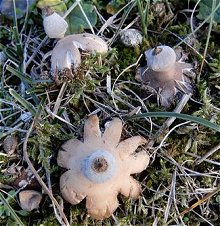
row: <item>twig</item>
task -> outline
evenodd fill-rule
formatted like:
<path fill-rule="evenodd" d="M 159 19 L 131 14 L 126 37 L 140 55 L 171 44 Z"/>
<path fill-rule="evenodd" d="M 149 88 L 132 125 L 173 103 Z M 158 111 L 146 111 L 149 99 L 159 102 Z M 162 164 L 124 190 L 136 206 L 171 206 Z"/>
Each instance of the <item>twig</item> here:
<path fill-rule="evenodd" d="M 196 164 L 197 165 L 198 165 L 208 158 L 208 157 L 220 149 L 220 143 L 214 147 L 203 156 L 195 162 Z"/>
<path fill-rule="evenodd" d="M 167 138 L 171 133 L 172 132 L 177 128 L 179 127 L 187 124 L 191 122 L 190 121 L 186 121 L 186 122 L 181 123 L 175 126 L 171 129 L 169 131 L 164 137 L 160 143 L 160 144 L 155 150 L 155 152 L 160 148 L 164 145 L 163 144 Z"/>
<path fill-rule="evenodd" d="M 172 179 L 171 186 L 168 199 L 166 209 L 164 214 L 164 218 L 165 222 L 167 222 L 171 208 L 172 203 L 174 199 L 175 190 L 176 184 L 176 169 L 174 169 L 173 175 Z"/>
<path fill-rule="evenodd" d="M 204 159 L 204 161 L 212 164 L 220 166 L 220 162 L 217 162 L 212 160 Z M 199 158 L 203 158 L 202 157 L 193 153 L 187 152 L 184 153 L 186 154 L 193 157 L 201 159 Z"/>
<path fill-rule="evenodd" d="M 65 13 L 62 17 L 63 17 L 64 20 L 72 11 L 78 4 L 79 0 L 76 0 L 71 6 Z"/>
<path fill-rule="evenodd" d="M 94 30 L 84 10 L 80 3 L 81 0 L 76 0 L 72 5 L 65 13 L 63 16 L 64 19 L 71 13 L 74 8 L 78 5 L 86 21 L 89 26 L 91 31 L 92 31 L 93 34 L 95 34 Z"/>
<path fill-rule="evenodd" d="M 133 2 L 137 0 L 132 0 L 128 2 L 124 7 L 126 7 L 132 3 L 134 3 L 129 7 L 131 8 L 128 8 L 126 12 L 125 11 L 122 17 L 119 25 L 117 30 L 115 32 L 112 38 L 110 39 L 109 40 L 109 47 L 111 46 L 117 37 L 121 30 L 121 28 L 123 25 L 123 24 L 125 21 L 130 12 L 133 8 L 135 6 L 135 2 Z"/>
<path fill-rule="evenodd" d="M 45 168 L 47 181 L 49 190 L 52 192 L 52 188 L 51 183 L 50 173 L 48 169 Z M 61 225 L 63 224 L 61 216 L 60 217 L 58 213 L 55 205 L 53 201 L 52 204 L 54 211 L 56 217 L 58 221 Z M 48 159 L 48 163 L 50 166 L 50 159 Z"/>
<path fill-rule="evenodd" d="M 27 150 L 27 145 L 29 137 L 33 130 L 36 125 L 36 118 L 32 123 L 25 137 L 25 139 L 23 145 L 23 154 L 24 158 L 33 174 L 34 174 L 39 183 L 42 187 L 45 192 L 50 198 L 53 203 L 54 203 L 60 214 L 65 224 L 62 224 L 66 226 L 70 226 L 70 225 L 63 211 L 63 208 L 62 208 L 54 197 L 53 195 L 46 185 L 37 172 L 31 162 L 28 155 Z"/>
<path fill-rule="evenodd" d="M 30 57 L 28 61 L 26 63 L 26 67 L 28 67 L 28 66 L 32 61 L 38 52 L 48 39 L 48 36 L 45 36 L 44 38 L 37 47 L 33 53 Z"/>
<path fill-rule="evenodd" d="M 161 127 L 156 133 L 154 136 L 154 138 L 148 143 L 147 147 L 150 148 L 154 145 L 155 141 L 155 138 L 159 137 L 160 135 L 164 133 L 164 131 L 170 127 L 175 120 L 176 119 L 175 117 L 171 117 L 166 120 Z M 181 113 L 184 107 L 190 98 L 192 94 L 184 94 L 182 98 L 176 107 L 173 112 L 177 113 Z M 159 146 L 159 149 L 162 146 L 163 142 L 167 137 L 170 134 L 171 130 L 163 139 Z M 180 126 L 186 124 L 184 123 L 181 124 L 177 126 Z"/>
<path fill-rule="evenodd" d="M 55 114 L 50 110 L 48 106 L 45 107 L 47 113 L 51 116 L 53 117 L 51 118 L 56 118 L 65 123 L 73 128 L 75 128 L 75 126 L 61 117 Z"/>
<path fill-rule="evenodd" d="M 114 21 L 121 12 L 126 8 L 133 2 L 136 0 L 132 0 L 130 1 L 117 12 L 112 16 L 107 19 L 98 32 L 97 35 L 104 32 L 105 29 L 112 24 L 114 24 L 115 21 Z M 120 29 L 119 27 L 118 29 Z M 104 21 L 104 18 L 103 19 Z"/>
<path fill-rule="evenodd" d="M 57 97 L 57 99 L 54 106 L 53 110 L 53 114 L 55 114 L 55 116 L 58 112 L 58 110 L 60 106 L 63 96 L 66 90 L 67 84 L 67 82 L 64 82 L 61 88 Z"/>
<path fill-rule="evenodd" d="M 14 131 L 18 131 L 20 127 L 25 123 L 23 122 L 22 122 L 18 124 L 12 128 L 10 127 L 0 126 L 0 131 L 3 130 L 1 131 L 8 130 L 7 132 L 3 133 L 4 132 L 0 133 L 0 139 L 1 139 L 6 136 L 14 132 Z M 23 132 L 21 131 L 26 132 L 25 130 L 20 130 L 21 132 Z"/>
<path fill-rule="evenodd" d="M 180 217 L 181 216 L 183 217 L 184 215 L 192 210 L 203 203 L 210 198 L 220 191 L 220 186 L 219 186 L 212 192 L 211 192 L 201 199 L 199 200 L 188 208 L 187 208 L 183 211 L 180 213 Z"/>
<path fill-rule="evenodd" d="M 93 34 L 95 34 L 94 30 L 85 12 L 80 3 L 80 0 L 75 1 L 78 2 L 78 5 L 86 21 L 89 26 L 91 31 L 92 31 Z"/>
<path fill-rule="evenodd" d="M 132 64 L 127 67 L 118 75 L 113 84 L 111 92 L 111 96 L 115 107 L 118 111 L 118 107 L 116 103 L 115 102 L 114 95 L 114 91 L 116 84 L 118 80 L 126 71 L 135 66 L 137 66 L 142 56 L 141 54 L 137 61 L 133 64 Z"/>
<path fill-rule="evenodd" d="M 190 25 L 192 33 L 192 34 L 195 38 L 194 28 L 193 27 L 193 23 L 194 13 L 201 0 L 198 0 L 193 9 L 191 14 L 190 21 Z"/>
<path fill-rule="evenodd" d="M 199 23 L 199 26 L 194 30 L 194 35 L 198 30 L 199 32 L 199 29 L 209 21 L 212 16 L 212 14 L 216 13 L 216 12 L 220 7 L 220 1 L 214 10 L 213 10 L 211 14 L 207 17 L 206 18 L 200 25 Z M 187 37 L 193 34 L 193 33 L 190 33 L 186 38 L 182 39 L 181 42 L 178 43 L 175 47 L 179 46 L 183 43 L 185 43 L 187 38 L 189 38 Z"/>

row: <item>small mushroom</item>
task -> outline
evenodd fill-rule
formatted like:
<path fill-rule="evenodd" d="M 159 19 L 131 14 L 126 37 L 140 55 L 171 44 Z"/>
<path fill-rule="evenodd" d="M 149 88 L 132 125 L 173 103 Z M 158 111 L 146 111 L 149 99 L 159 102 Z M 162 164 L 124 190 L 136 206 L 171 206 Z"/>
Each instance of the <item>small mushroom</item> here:
<path fill-rule="evenodd" d="M 62 39 L 58 41 L 52 52 L 51 61 L 51 67 L 52 73 L 57 72 L 61 72 L 66 69 L 70 70 L 72 69 L 76 69 L 80 66 L 81 62 L 81 55 L 78 49 L 79 48 L 84 51 L 91 52 L 105 53 L 108 51 L 108 47 L 105 41 L 96 35 L 91 34 L 87 33 L 83 33 L 81 34 L 75 34 L 67 36 Z"/>
<path fill-rule="evenodd" d="M 43 23 L 44 28 L 45 32 L 48 36 L 50 38 L 63 38 L 67 30 L 68 26 L 68 24 L 58 13 L 54 12 L 52 14 L 44 16 Z"/>
<path fill-rule="evenodd" d="M 52 73 L 56 71 L 62 71 L 65 69 L 75 69 L 79 67 L 81 63 L 81 55 L 78 49 L 71 38 L 71 36 L 68 36 L 58 41 L 56 45 L 52 51 L 51 62 L 51 67 Z"/>
<path fill-rule="evenodd" d="M 17 147 L 18 143 L 17 137 L 14 135 L 9 135 L 4 139 L 3 144 L 3 148 L 5 152 L 9 155 L 12 155 L 15 151 Z"/>
<path fill-rule="evenodd" d="M 177 61 L 176 53 L 171 47 L 167 46 L 159 46 L 155 48 L 150 49 L 145 52 L 145 56 L 147 60 L 147 66 L 139 68 L 136 75 L 136 79 L 142 82 L 147 84 L 157 92 L 161 105 L 165 107 L 169 107 L 173 102 L 177 93 L 181 92 L 184 93 L 192 93 L 192 85 L 190 80 L 184 73 L 185 71 L 189 71 L 193 68 L 191 64 L 182 62 L 181 59 Z"/>
<path fill-rule="evenodd" d="M 24 190 L 19 193 L 19 197 L 20 205 L 22 209 L 28 211 L 32 211 L 34 209 L 38 209 L 39 207 L 39 205 L 42 199 L 42 195 L 41 193 L 34 190 Z"/>
<path fill-rule="evenodd" d="M 122 129 L 122 123 L 119 118 L 115 118 L 110 122 L 107 125 L 103 134 L 101 132 L 99 128 L 99 120 L 97 116 L 93 115 L 86 120 L 84 127 L 84 140 L 83 142 L 77 139 L 72 139 L 63 144 L 59 152 L 57 161 L 59 166 L 69 169 L 60 177 L 60 187 L 63 198 L 72 204 L 77 204 L 86 198 L 86 207 L 91 217 L 100 220 L 111 216 L 118 206 L 117 194 L 120 193 L 127 197 L 137 198 L 141 191 L 141 185 L 129 175 L 142 172 L 149 164 L 149 157 L 145 151 L 134 152 L 138 146 L 147 143 L 146 139 L 140 136 L 134 136 L 125 140 L 120 142 L 120 140 Z"/>
<path fill-rule="evenodd" d="M 120 40 L 124 45 L 129 47 L 132 46 L 134 47 L 140 45 L 142 43 L 143 37 L 140 31 L 136 29 L 126 29 L 128 30 L 124 30 L 120 32 L 119 37 L 120 35 Z"/>

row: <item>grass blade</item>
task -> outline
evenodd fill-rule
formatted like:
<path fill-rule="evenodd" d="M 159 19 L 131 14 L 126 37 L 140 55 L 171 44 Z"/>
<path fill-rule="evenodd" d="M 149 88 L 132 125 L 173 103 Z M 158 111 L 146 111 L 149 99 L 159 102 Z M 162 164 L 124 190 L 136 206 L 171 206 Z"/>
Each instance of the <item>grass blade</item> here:
<path fill-rule="evenodd" d="M 22 73 L 19 71 L 8 65 L 7 67 L 6 65 L 6 69 L 19 78 L 20 78 L 21 82 L 22 80 L 27 90 L 31 89 L 33 84 L 33 82 L 31 78 L 27 76 L 26 76 Z M 31 93 L 30 92 L 31 97 L 32 97 L 36 104 L 39 104 L 39 100 L 35 94 Z"/>
<path fill-rule="evenodd" d="M 141 24 L 144 36 L 144 37 L 146 40 L 148 36 L 147 31 L 147 23 L 148 9 L 149 5 L 147 4 L 149 4 L 147 0 L 145 8 L 145 10 L 143 5 L 144 3 L 140 0 L 136 0 L 139 14 L 140 14 Z"/>
<path fill-rule="evenodd" d="M 44 106 L 46 101 L 46 98 L 42 98 L 41 102 L 40 103 L 36 112 L 35 117 L 36 119 L 40 118 L 40 116 L 44 110 Z"/>
<path fill-rule="evenodd" d="M 36 111 L 33 105 L 26 100 L 18 94 L 15 90 L 11 89 L 9 89 L 9 93 L 24 107 L 34 116 L 36 115 Z"/>
<path fill-rule="evenodd" d="M 0 198 L 6 208 L 8 209 L 11 214 L 11 215 L 15 220 L 19 226 L 25 226 L 14 210 L 10 205 L 7 200 L 6 200 L 2 194 L 2 192 L 0 192 Z"/>
<path fill-rule="evenodd" d="M 191 121 L 197 123 L 214 130 L 220 132 L 220 126 L 205 119 L 198 117 L 185 114 L 180 113 L 168 112 L 146 112 L 148 113 L 137 114 L 139 115 L 130 116 L 126 118 L 128 120 L 141 118 L 150 117 L 174 117 L 188 121 Z"/>
<path fill-rule="evenodd" d="M 26 76 L 25 76 L 19 71 L 15 69 L 8 65 L 7 67 L 6 65 L 6 70 L 7 70 L 19 78 L 20 78 L 21 81 L 25 81 L 26 83 L 31 84 L 33 83 L 32 79 Z"/>

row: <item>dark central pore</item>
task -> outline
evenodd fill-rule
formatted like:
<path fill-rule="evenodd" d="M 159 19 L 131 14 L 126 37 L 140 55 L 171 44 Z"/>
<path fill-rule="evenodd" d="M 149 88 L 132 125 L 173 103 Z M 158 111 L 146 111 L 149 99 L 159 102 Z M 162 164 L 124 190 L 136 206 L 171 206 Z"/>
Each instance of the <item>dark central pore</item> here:
<path fill-rule="evenodd" d="M 158 55 L 161 51 L 162 53 L 162 48 L 156 47 L 155 47 L 153 51 L 153 55 Z"/>
<path fill-rule="evenodd" d="M 91 167 L 95 172 L 99 173 L 104 172 L 106 171 L 108 167 L 108 163 L 105 158 L 101 157 L 94 159 L 92 163 Z"/>

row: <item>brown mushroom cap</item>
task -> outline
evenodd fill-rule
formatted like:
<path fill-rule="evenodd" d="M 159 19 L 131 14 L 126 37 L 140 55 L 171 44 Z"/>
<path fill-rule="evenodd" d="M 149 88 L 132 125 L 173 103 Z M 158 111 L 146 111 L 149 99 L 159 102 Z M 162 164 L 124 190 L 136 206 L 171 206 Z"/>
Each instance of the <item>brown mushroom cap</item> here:
<path fill-rule="evenodd" d="M 64 144 L 59 152 L 57 161 L 59 165 L 69 170 L 62 175 L 60 181 L 60 187 L 62 195 L 67 201 L 73 204 L 77 204 L 86 197 L 86 206 L 90 215 L 96 219 L 103 219 L 110 216 L 118 206 L 117 194 L 121 193 L 127 197 L 138 197 L 141 191 L 140 184 L 129 175 L 131 174 L 138 173 L 144 170 L 149 163 L 149 157 L 145 151 L 134 153 L 138 146 L 146 143 L 146 139 L 140 136 L 134 136 L 119 143 L 122 129 L 122 123 L 120 119 L 115 118 L 109 123 L 108 123 L 104 133 L 102 135 L 99 126 L 99 121 L 97 116 L 93 115 L 85 122 L 84 131 L 84 141 L 82 142 L 76 139 L 71 139 Z"/>

